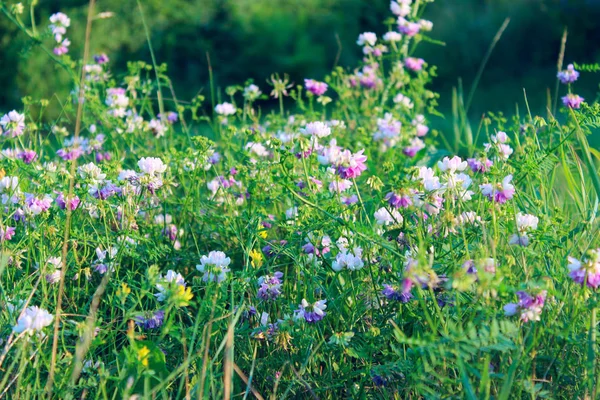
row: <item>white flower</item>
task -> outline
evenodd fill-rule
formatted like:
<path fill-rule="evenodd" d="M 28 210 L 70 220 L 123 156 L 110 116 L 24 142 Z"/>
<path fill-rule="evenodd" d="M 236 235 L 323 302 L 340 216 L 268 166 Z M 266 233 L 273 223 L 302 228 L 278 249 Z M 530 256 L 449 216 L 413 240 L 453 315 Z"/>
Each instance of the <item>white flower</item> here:
<path fill-rule="evenodd" d="M 356 43 L 360 46 L 366 45 L 373 46 L 376 44 L 377 38 L 376 34 L 372 32 L 365 32 L 360 34 Z"/>
<path fill-rule="evenodd" d="M 326 137 L 331 134 L 331 129 L 326 123 L 319 121 L 314 122 L 307 123 L 304 129 L 299 129 L 301 133 L 308 136 L 312 136 L 320 138 Z"/>
<path fill-rule="evenodd" d="M 393 98 L 394 103 L 399 104 L 409 109 L 413 109 L 414 105 L 411 99 L 403 94 L 399 93 Z"/>
<path fill-rule="evenodd" d="M 352 253 L 344 249 L 336 256 L 336 260 L 332 262 L 332 269 L 335 271 L 340 271 L 345 268 L 351 271 L 360 269 L 364 267 L 364 263 L 361 258 L 362 254 L 362 248 L 358 247 L 355 247 L 352 252 Z"/>
<path fill-rule="evenodd" d="M 392 13 L 398 16 L 403 17 L 407 16 L 411 12 L 411 8 L 410 5 L 411 1 L 409 0 L 400 0 L 398 1 L 391 1 L 390 5 L 390 9 Z"/>
<path fill-rule="evenodd" d="M 50 325 L 53 321 L 53 315 L 47 312 L 47 311 L 36 306 L 32 306 L 27 308 L 20 316 L 17 322 L 17 325 L 13 327 L 13 332 L 18 334 L 24 332 L 31 334 L 35 333 L 37 331 L 41 331 L 45 327 Z"/>
<path fill-rule="evenodd" d="M 374 212 L 374 216 L 377 220 L 377 224 L 381 225 L 400 224 L 403 222 L 403 218 L 401 214 L 395 208 L 390 212 L 387 208 L 383 207 Z"/>
<path fill-rule="evenodd" d="M 121 171 L 120 171 L 117 179 L 119 180 L 117 181 L 128 181 L 132 179 L 137 177 L 137 175 L 135 171 L 131 170 L 123 170 Z"/>
<path fill-rule="evenodd" d="M 24 114 L 19 114 L 15 109 L 6 114 L 0 119 L 0 124 L 5 131 L 4 134 L 14 137 L 19 136 L 22 134 L 25 127 L 25 118 Z M 1 134 L 2 129 L 0 129 Z"/>
<path fill-rule="evenodd" d="M 226 116 L 235 114 L 236 113 L 236 109 L 234 105 L 230 103 L 226 102 L 219 104 L 215 107 L 215 112 L 220 115 Z"/>
<path fill-rule="evenodd" d="M 85 180 L 88 180 L 91 185 L 97 185 L 101 183 L 106 178 L 106 174 L 102 173 L 102 171 L 95 163 L 89 163 L 78 167 L 78 172 L 81 178 Z"/>
<path fill-rule="evenodd" d="M 394 31 L 390 31 L 383 35 L 383 40 L 387 42 L 397 42 L 401 40 L 402 39 L 402 35 L 399 33 Z"/>
<path fill-rule="evenodd" d="M 334 192 L 339 194 L 349 189 L 353 186 L 353 182 L 349 180 L 341 179 L 336 179 L 330 183 L 329 188 L 330 192 L 334 193 Z"/>
<path fill-rule="evenodd" d="M 138 166 L 142 172 L 148 175 L 155 176 L 163 173 L 166 171 L 167 167 L 160 158 L 152 157 L 143 157 L 138 162 Z"/>
<path fill-rule="evenodd" d="M 465 160 L 464 162 L 459 156 L 455 156 L 451 159 L 445 156 L 442 161 L 438 161 L 437 165 L 439 169 L 443 172 L 448 171 L 452 173 L 459 171 L 463 171 L 467 168 L 468 164 Z"/>
<path fill-rule="evenodd" d="M 260 143 L 248 142 L 245 147 L 245 150 L 249 151 L 255 154 L 260 157 L 266 157 L 270 154 L 266 147 L 262 144 Z"/>
<path fill-rule="evenodd" d="M 155 137 L 158 138 L 163 137 L 168 128 L 167 127 L 167 126 L 163 124 L 160 120 L 157 119 L 153 119 L 148 123 L 148 127 Z"/>
<path fill-rule="evenodd" d="M 518 213 L 516 217 L 516 221 L 517 227 L 519 232 L 524 232 L 530 230 L 534 230 L 538 228 L 539 218 L 533 215 L 529 214 Z"/>
<path fill-rule="evenodd" d="M 244 89 L 244 97 L 249 100 L 254 100 L 259 97 L 262 93 L 258 86 L 254 85 L 255 84 L 251 84 L 245 88 Z"/>
<path fill-rule="evenodd" d="M 298 214 L 298 208 L 296 207 L 291 207 L 285 211 L 286 218 L 289 220 L 297 218 Z"/>
<path fill-rule="evenodd" d="M 431 31 L 433 28 L 433 22 L 426 20 L 422 19 L 418 21 L 418 23 L 423 31 Z"/>
<path fill-rule="evenodd" d="M 220 283 L 226 279 L 226 273 L 230 271 L 228 267 L 231 261 L 231 259 L 224 254 L 226 253 L 219 251 L 211 251 L 208 256 L 204 255 L 201 257 L 200 264 L 196 266 L 197 270 L 204 274 L 202 278 L 204 282 L 216 282 Z"/>

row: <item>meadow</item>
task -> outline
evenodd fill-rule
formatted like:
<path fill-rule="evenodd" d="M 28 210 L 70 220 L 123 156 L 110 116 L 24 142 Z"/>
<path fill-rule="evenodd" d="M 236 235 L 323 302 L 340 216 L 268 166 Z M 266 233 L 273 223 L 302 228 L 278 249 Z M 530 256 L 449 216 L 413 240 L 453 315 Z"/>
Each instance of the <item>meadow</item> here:
<path fill-rule="evenodd" d="M 149 62 L 130 60 L 125 73 L 112 72 L 112 55 L 90 45 L 96 27 L 109 17 L 91 0 L 80 26 L 86 26 L 82 51 L 71 50 L 72 19 L 61 11 L 36 21 L 35 3 L 0 2 L 0 17 L 26 37 L 32 51 L 42 55 L 62 77 L 62 92 L 47 99 L 23 95 L 21 107 L 0 112 L 0 399 L 248 399 L 310 398 L 315 399 L 598 399 L 598 321 L 600 265 L 598 150 L 589 143 L 600 127 L 600 104 L 580 96 L 578 82 L 593 80 L 600 66 L 565 59 L 565 33 L 543 116 L 535 115 L 528 104 L 509 118 L 492 110 L 473 125 L 468 115 L 475 92 L 454 91 L 446 130 L 434 129 L 430 119 L 440 117 L 440 96 L 430 88 L 438 69 L 415 53 L 421 44 L 440 44 L 430 36 L 435 27 L 424 15 L 432 0 L 395 0 L 377 31 L 360 33 L 355 42 L 363 57 L 351 68 L 337 66 L 322 79 L 309 75 L 297 83 L 283 72 L 269 74 L 268 82 L 248 80 L 220 89 L 209 66 L 210 84 L 190 99 L 177 96 L 167 65 L 157 62 L 142 1 L 136 3 L 151 58 Z M 489 49 L 490 55 L 506 27 L 502 24 Z"/>

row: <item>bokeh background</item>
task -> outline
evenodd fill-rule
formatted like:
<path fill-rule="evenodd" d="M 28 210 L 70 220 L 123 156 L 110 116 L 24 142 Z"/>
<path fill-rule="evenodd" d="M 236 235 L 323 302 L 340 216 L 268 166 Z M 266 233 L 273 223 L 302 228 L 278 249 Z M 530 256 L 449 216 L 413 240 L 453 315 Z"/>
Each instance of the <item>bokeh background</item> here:
<path fill-rule="evenodd" d="M 389 0 L 143 0 L 143 9 L 151 31 L 151 38 L 159 63 L 166 62 L 179 99 L 189 99 L 199 92 L 208 93 L 207 52 L 210 56 L 217 87 L 243 83 L 249 78 L 266 90 L 265 80 L 274 72 L 288 73 L 293 81 L 301 83 L 306 76 L 321 80 L 337 61 L 340 66 L 354 67 L 362 56 L 355 43 L 357 35 L 362 31 L 386 32 L 382 22 L 390 17 Z M 592 63 L 600 62 L 600 0 L 438 0 L 428 6 L 424 17 L 434 22 L 432 38 L 444 42 L 445 46 L 428 43 L 421 44 L 417 55 L 440 67 L 432 88 L 441 94 L 440 110 L 446 113 L 450 111 L 452 90 L 461 79 L 467 92 L 496 31 L 508 16 L 511 20 L 487 65 L 470 110 L 470 118 L 477 119 L 487 110 L 513 114 L 518 106 L 524 112 L 524 88 L 533 112 L 544 113 L 548 89 L 554 94 L 556 66 L 563 29 L 569 29 L 565 62 Z M 4 16 L 0 17 L 0 111 L 18 108 L 24 95 L 51 99 L 53 94 L 65 95 L 67 78 L 39 49 L 31 48 L 30 44 Z M 110 56 L 115 77 L 125 72 L 127 61 L 139 59 L 151 61 L 142 22 L 135 0 L 102 0 L 97 3 L 97 12 L 112 11 L 115 17 L 95 22 L 92 35 L 92 52 L 104 52 Z M 81 56 L 88 1 L 72 0 L 39 0 L 35 15 L 36 21 L 45 28 L 49 14 L 58 11 L 66 12 L 73 22 L 68 34 L 72 42 L 71 53 L 75 58 Z M 599 76 L 587 72 L 577 84 L 577 92 L 591 101 L 596 97 Z"/>

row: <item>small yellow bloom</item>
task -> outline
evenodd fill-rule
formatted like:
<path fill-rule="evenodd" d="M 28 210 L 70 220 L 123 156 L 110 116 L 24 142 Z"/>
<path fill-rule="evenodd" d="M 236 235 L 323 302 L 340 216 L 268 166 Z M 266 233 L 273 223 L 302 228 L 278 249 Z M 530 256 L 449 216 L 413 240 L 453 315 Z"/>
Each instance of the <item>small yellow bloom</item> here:
<path fill-rule="evenodd" d="M 258 236 L 263 239 L 266 239 L 268 235 L 267 231 L 266 230 L 262 230 L 258 232 Z"/>
<path fill-rule="evenodd" d="M 149 362 L 148 360 L 150 352 L 150 350 L 145 346 L 138 350 L 138 360 L 141 361 L 141 362 L 143 366 L 147 367 Z"/>
<path fill-rule="evenodd" d="M 121 291 L 125 296 L 131 293 L 131 287 L 130 289 L 126 283 L 122 283 Z"/>
<path fill-rule="evenodd" d="M 257 250 L 253 249 L 254 250 L 250 251 L 249 255 L 251 259 L 251 263 L 252 267 L 256 268 L 260 268 L 263 264 L 263 256 L 261 252 Z"/>
<path fill-rule="evenodd" d="M 193 294 L 191 292 L 191 288 L 189 287 L 185 288 L 184 286 L 179 285 L 177 291 L 177 297 L 183 301 L 188 302 L 193 298 Z"/>

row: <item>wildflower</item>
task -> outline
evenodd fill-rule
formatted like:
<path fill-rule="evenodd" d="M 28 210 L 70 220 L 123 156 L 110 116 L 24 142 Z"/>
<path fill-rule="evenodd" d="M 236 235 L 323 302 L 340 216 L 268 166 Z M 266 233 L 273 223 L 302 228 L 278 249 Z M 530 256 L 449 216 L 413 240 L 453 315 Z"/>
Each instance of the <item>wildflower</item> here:
<path fill-rule="evenodd" d="M 262 93 L 258 86 L 254 84 L 250 84 L 250 85 L 244 88 L 243 96 L 249 101 L 253 101 L 257 99 Z"/>
<path fill-rule="evenodd" d="M 200 264 L 196 266 L 197 270 L 204 274 L 202 280 L 205 282 L 215 282 L 220 283 L 226 279 L 226 275 L 230 270 L 228 267 L 231 261 L 231 259 L 224 254 L 226 253 L 219 251 L 211 251 L 208 256 L 204 255 L 201 257 Z"/>
<path fill-rule="evenodd" d="M 102 53 L 94 56 L 94 61 L 98 64 L 105 64 L 109 62 L 109 58 L 106 54 Z"/>
<path fill-rule="evenodd" d="M 3 134 L 6 136 L 16 137 L 22 135 L 24 131 L 25 127 L 25 118 L 24 114 L 21 114 L 14 110 L 13 110 L 3 116 L 0 120 L 0 125 L 2 126 Z"/>
<path fill-rule="evenodd" d="M 557 76 L 561 83 L 565 84 L 569 84 L 574 82 L 577 80 L 579 76 L 579 72 L 574 69 L 574 65 L 573 64 L 569 64 L 566 70 L 558 72 Z"/>
<path fill-rule="evenodd" d="M 38 215 L 48 210 L 50 207 L 53 201 L 51 197 L 45 194 L 44 197 L 40 198 L 32 194 L 25 194 L 25 213 L 33 215 Z"/>
<path fill-rule="evenodd" d="M 311 79 L 305 79 L 305 84 L 306 90 L 317 96 L 321 96 L 322 95 L 327 91 L 328 87 L 328 86 L 325 82 L 321 82 Z"/>
<path fill-rule="evenodd" d="M 418 21 L 419 26 L 420 24 L 420 29 L 423 31 L 431 31 L 433 28 L 433 22 L 428 20 L 426 20 L 422 19 Z"/>
<path fill-rule="evenodd" d="M 408 36 L 408 37 L 412 37 L 418 34 L 421 29 L 421 25 L 419 23 L 411 22 L 407 20 L 402 16 L 400 16 L 397 21 L 398 27 L 399 32 Z"/>
<path fill-rule="evenodd" d="M 418 152 L 424 148 L 425 148 L 425 143 L 420 139 L 416 137 L 410 141 L 410 142 L 408 146 L 403 149 L 403 153 L 407 156 L 410 157 L 414 157 Z"/>
<path fill-rule="evenodd" d="M 509 240 L 509 244 L 513 245 L 517 244 L 523 246 L 527 246 L 529 243 L 529 239 L 527 235 L 527 231 L 537 229 L 539 218 L 533 215 L 518 213 L 516 217 L 516 222 L 517 226 L 518 234 L 513 234 Z"/>
<path fill-rule="evenodd" d="M 60 257 L 51 257 L 46 260 L 45 267 L 47 272 L 45 276 L 46 281 L 50 284 L 56 283 L 60 281 L 61 272 L 60 270 L 62 266 L 62 261 Z"/>
<path fill-rule="evenodd" d="M 408 57 L 405 61 L 405 66 L 409 69 L 416 72 L 421 71 L 425 62 L 424 60 L 420 58 Z"/>
<path fill-rule="evenodd" d="M 310 305 L 306 300 L 306 299 L 302 299 L 301 303 L 298 308 L 295 312 L 295 319 L 303 319 L 309 323 L 314 323 L 319 321 L 323 319 L 326 314 L 325 309 L 327 308 L 326 304 L 327 300 L 320 300 Z"/>
<path fill-rule="evenodd" d="M 50 23 L 49 27 L 57 42 L 60 42 L 62 39 L 62 35 L 66 34 L 66 30 L 70 25 L 70 20 L 66 14 L 60 12 L 52 14 L 49 19 Z"/>
<path fill-rule="evenodd" d="M 114 268 L 114 260 L 118 252 L 118 248 L 114 246 L 106 250 L 103 250 L 99 247 L 96 248 L 96 259 L 92 266 L 98 273 L 103 274 L 110 270 L 112 271 Z"/>
<path fill-rule="evenodd" d="M 523 322 L 534 321 L 539 321 L 546 298 L 547 293 L 544 289 L 534 296 L 524 291 L 519 291 L 516 293 L 519 299 L 518 303 L 510 303 L 504 306 L 505 316 L 513 316 L 520 312 L 520 317 Z"/>
<path fill-rule="evenodd" d="M 374 214 L 376 220 L 378 225 L 402 224 L 403 218 L 401 214 L 395 209 L 390 212 L 387 208 L 383 207 L 377 210 Z"/>
<path fill-rule="evenodd" d="M 159 283 L 155 284 L 158 291 L 155 296 L 160 303 L 164 301 L 168 298 L 169 291 L 175 287 L 181 287 L 185 288 L 186 284 L 184 279 L 182 275 L 172 270 L 168 270 L 165 276 L 159 276 Z"/>
<path fill-rule="evenodd" d="M 400 33 L 393 31 L 392 31 L 385 33 L 383 36 L 383 40 L 387 42 L 393 43 L 394 42 L 398 42 L 402 39 L 402 35 Z"/>
<path fill-rule="evenodd" d="M 581 104 L 585 99 L 578 95 L 569 93 L 567 96 L 562 97 L 563 104 L 567 107 L 573 109 L 579 109 Z"/>
<path fill-rule="evenodd" d="M 138 166 L 143 173 L 147 175 L 156 176 L 160 175 L 166 171 L 167 167 L 160 158 L 152 157 L 147 158 L 143 157 L 138 162 Z"/>
<path fill-rule="evenodd" d="M 109 115 L 119 118 L 127 117 L 132 117 L 127 115 L 127 108 L 129 104 L 129 99 L 126 95 L 126 90 L 122 88 L 108 88 L 106 97 L 105 104 L 110 107 Z"/>
<path fill-rule="evenodd" d="M 407 194 L 405 190 L 403 190 L 399 193 L 389 192 L 385 197 L 391 207 L 398 208 L 402 207 L 403 208 L 407 208 L 413 204 L 412 197 Z"/>
<path fill-rule="evenodd" d="M 335 261 L 332 262 L 332 269 L 338 272 L 345 268 L 351 271 L 362 269 L 364 267 L 364 263 L 362 259 L 362 248 L 356 246 L 351 252 L 347 249 L 342 249 L 337 255 Z"/>
<path fill-rule="evenodd" d="M 337 171 L 341 178 L 346 179 L 350 179 L 355 178 L 359 176 L 367 169 L 366 162 L 367 158 L 364 154 L 364 149 L 356 153 L 352 153 L 348 150 L 344 150 L 340 155 L 336 163 L 337 167 Z"/>
<path fill-rule="evenodd" d="M 399 301 L 403 303 L 406 303 L 413 297 L 411 293 L 412 285 L 410 281 L 404 280 L 401 288 L 399 289 L 391 285 L 387 284 L 383 284 L 383 289 L 381 293 L 384 296 L 389 300 L 394 301 Z"/>
<path fill-rule="evenodd" d="M 312 122 L 308 123 L 305 127 L 300 129 L 300 132 L 305 135 L 320 138 L 328 137 L 331 133 L 331 129 L 326 123 L 319 121 L 315 121 L 317 122 Z"/>
<path fill-rule="evenodd" d="M 18 318 L 17 324 L 13 328 L 13 332 L 19 334 L 25 332 L 28 334 L 32 334 L 39 331 L 48 326 L 53 322 L 53 315 L 47 311 L 36 306 L 32 306 L 25 309 Z"/>
<path fill-rule="evenodd" d="M 289 83 L 289 75 L 285 74 L 283 79 L 280 78 L 278 74 L 273 74 L 270 79 L 273 89 L 270 94 L 273 98 L 277 99 L 283 96 L 288 96 L 287 89 L 293 88 L 293 83 Z"/>
<path fill-rule="evenodd" d="M 236 108 L 233 104 L 226 102 L 219 104 L 215 107 L 215 112 L 220 115 L 225 116 L 227 116 L 232 115 L 236 113 Z"/>
<path fill-rule="evenodd" d="M 0 243 L 5 242 L 3 241 L 11 240 L 15 233 L 16 233 L 16 229 L 13 227 L 5 227 L 7 228 L 0 227 Z"/>
<path fill-rule="evenodd" d="M 467 162 L 472 171 L 478 173 L 483 173 L 488 172 L 493 164 L 493 162 L 485 157 L 483 157 L 478 159 L 476 158 L 471 158 L 467 159 Z"/>
<path fill-rule="evenodd" d="M 164 321 L 165 312 L 162 310 L 158 310 L 154 312 L 147 312 L 143 314 L 139 315 L 134 318 L 136 325 L 137 325 L 146 330 L 154 329 L 159 328 L 163 325 Z M 140 352 L 140 354 L 144 353 L 143 354 L 142 358 L 146 357 L 149 351 L 145 346 Z M 146 362 L 144 365 L 148 366 L 147 365 L 147 358 L 145 358 Z M 142 352 L 145 348 L 147 352 Z"/>
<path fill-rule="evenodd" d="M 585 258 L 581 261 L 573 257 L 568 257 L 569 265 L 568 263 L 569 276 L 574 282 L 583 286 L 585 284 L 589 287 L 596 289 L 600 286 L 600 249 L 596 249 L 588 251 L 588 252 Z"/>
<path fill-rule="evenodd" d="M 63 39 L 53 50 L 54 54 L 58 56 L 61 56 L 67 53 L 68 53 L 69 47 L 71 43 L 69 39 Z"/>
<path fill-rule="evenodd" d="M 371 32 L 365 32 L 360 34 L 357 40 L 357 45 L 361 46 L 365 45 L 372 46 L 370 47 L 375 46 L 377 39 L 377 37 L 375 33 Z"/>
<path fill-rule="evenodd" d="M 164 136 L 168 128 L 162 123 L 160 119 L 152 119 L 148 124 L 148 128 L 152 133 L 154 137 L 159 138 Z"/>
<path fill-rule="evenodd" d="M 485 196 L 491 201 L 496 202 L 500 204 L 504 204 L 514 196 L 515 192 L 514 186 L 510 183 L 512 179 L 513 175 L 508 175 L 503 179 L 502 183 L 497 183 L 495 186 L 489 183 L 480 185 L 481 192 Z"/>
<path fill-rule="evenodd" d="M 89 163 L 84 165 L 79 166 L 77 170 L 81 178 L 87 181 L 91 185 L 97 185 L 103 182 L 107 175 L 101 172 L 103 171 L 94 163 Z"/>
<path fill-rule="evenodd" d="M 451 159 L 445 156 L 442 161 L 438 161 L 437 165 L 439 169 L 443 172 L 453 173 L 457 171 L 464 171 L 467 167 L 467 162 L 462 160 L 459 156 L 455 156 Z"/>
<path fill-rule="evenodd" d="M 409 109 L 413 109 L 414 105 L 411 99 L 407 96 L 401 93 L 399 93 L 393 98 L 393 102 Z"/>
<path fill-rule="evenodd" d="M 403 17 L 407 16 L 411 11 L 410 2 L 412 1 L 408 0 L 400 0 L 396 1 L 391 1 L 390 5 L 390 9 L 392 13 L 398 16 Z"/>
<path fill-rule="evenodd" d="M 268 275 L 262 276 L 258 279 L 258 283 L 259 287 L 257 297 L 263 300 L 273 300 L 281 295 L 283 273 L 278 271 L 272 275 Z"/>

